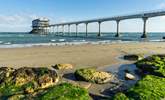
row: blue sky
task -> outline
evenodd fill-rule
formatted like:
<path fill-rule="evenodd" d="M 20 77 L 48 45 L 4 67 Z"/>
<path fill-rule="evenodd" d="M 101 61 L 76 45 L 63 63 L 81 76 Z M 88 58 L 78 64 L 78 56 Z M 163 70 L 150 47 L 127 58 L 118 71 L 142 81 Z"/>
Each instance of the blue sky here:
<path fill-rule="evenodd" d="M 50 19 L 52 23 L 56 23 L 73 21 L 89 19 L 101 17 L 108 17 L 118 15 L 128 14 L 159 9 L 165 9 L 165 0 L 0 0 L 0 31 L 30 31 L 31 21 L 36 18 L 42 17 L 46 17 Z M 122 32 L 129 31 L 127 32 L 137 31 L 141 32 L 142 30 L 142 20 L 140 19 L 135 19 L 133 20 L 126 20 L 121 22 L 120 26 L 120 31 Z M 148 21 L 147 28 L 148 31 L 164 31 L 165 33 L 165 17 L 156 17 L 158 18 L 153 18 Z M 106 22 L 102 24 L 102 31 L 114 31 L 116 30 L 116 26 L 114 22 Z M 97 31 L 98 24 L 94 23 L 89 25 L 89 30 L 92 31 Z M 81 25 L 79 26 L 80 31 L 84 31 L 84 27 L 85 26 Z M 72 26 L 72 31 L 74 31 L 74 26 Z"/>

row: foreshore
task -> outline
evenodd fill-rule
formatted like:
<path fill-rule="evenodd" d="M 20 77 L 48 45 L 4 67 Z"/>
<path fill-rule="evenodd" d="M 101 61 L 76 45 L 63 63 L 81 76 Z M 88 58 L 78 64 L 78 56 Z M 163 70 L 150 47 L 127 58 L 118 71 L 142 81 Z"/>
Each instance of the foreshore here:
<path fill-rule="evenodd" d="M 156 54 L 165 54 L 165 43 L 163 42 L 141 42 L 137 43 L 122 43 L 102 44 L 88 44 L 61 46 L 37 46 L 33 47 L 17 48 L 1 48 L 0 51 L 0 66 L 15 67 L 25 67 L 23 66 L 32 67 L 48 67 L 55 64 L 62 63 L 68 63 L 72 64 L 77 67 L 75 68 L 86 67 L 101 67 L 113 65 L 123 63 L 120 61 L 120 57 L 125 54 L 143 54 L 147 55 Z"/>

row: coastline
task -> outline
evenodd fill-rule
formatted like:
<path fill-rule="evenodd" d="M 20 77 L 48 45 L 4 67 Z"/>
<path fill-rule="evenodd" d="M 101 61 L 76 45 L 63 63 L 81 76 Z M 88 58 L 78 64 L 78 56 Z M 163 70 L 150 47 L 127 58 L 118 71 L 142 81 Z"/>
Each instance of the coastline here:
<path fill-rule="evenodd" d="M 0 62 L 0 66 L 15 67 L 21 67 L 25 66 L 30 67 L 48 67 L 55 64 L 62 63 L 68 63 L 72 64 L 77 67 L 75 68 L 88 67 L 100 67 L 109 66 L 117 64 L 129 63 L 129 61 L 124 61 L 124 62 L 119 58 L 123 56 L 121 55 L 128 54 L 139 54 L 139 53 L 147 55 L 156 54 L 165 54 L 165 43 L 163 42 L 136 42 L 130 43 L 117 43 L 105 44 L 107 43 L 101 44 L 87 44 L 75 45 L 51 46 L 36 46 L 32 47 L 14 48 L 0 48 L 0 56 L 1 54 Z"/>

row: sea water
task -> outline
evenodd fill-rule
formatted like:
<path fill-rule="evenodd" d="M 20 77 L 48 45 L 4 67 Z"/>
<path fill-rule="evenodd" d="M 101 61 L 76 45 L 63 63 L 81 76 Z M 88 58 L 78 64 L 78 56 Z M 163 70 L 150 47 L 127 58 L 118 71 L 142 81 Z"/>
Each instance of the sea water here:
<path fill-rule="evenodd" d="M 38 46 L 47 45 L 75 45 L 89 43 L 93 44 L 108 43 L 114 43 L 118 42 L 122 43 L 129 42 L 139 42 L 143 41 L 148 42 L 154 41 L 155 42 L 161 42 L 165 41 L 161 38 L 165 36 L 165 32 L 161 32 L 149 33 L 147 34 L 148 38 L 146 39 L 142 39 L 140 38 L 142 34 L 143 33 L 137 33 L 133 32 L 127 33 L 120 33 L 121 36 L 117 38 L 115 37 L 115 33 L 108 32 L 104 33 L 103 32 L 101 37 L 97 37 L 97 33 L 91 32 L 92 33 L 88 33 L 88 37 L 85 36 L 85 33 L 78 33 L 78 34 L 77 38 L 75 33 L 70 33 L 70 35 L 67 33 L 64 34 L 64 36 L 58 36 L 54 33 L 49 34 L 47 35 L 31 34 L 23 32 L 9 32 L 11 33 L 5 32 L 1 32 L 0 35 L 0 48 L 7 48 L 24 47 Z M 61 32 L 60 34 L 62 34 Z"/>

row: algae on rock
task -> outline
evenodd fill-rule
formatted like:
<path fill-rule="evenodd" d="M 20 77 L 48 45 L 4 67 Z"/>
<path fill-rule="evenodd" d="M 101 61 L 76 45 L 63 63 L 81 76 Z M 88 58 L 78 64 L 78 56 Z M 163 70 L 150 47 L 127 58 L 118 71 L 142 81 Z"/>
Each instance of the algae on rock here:
<path fill-rule="evenodd" d="M 101 84 L 109 82 L 112 80 L 113 80 L 113 75 L 109 73 L 100 71 L 98 71 L 95 69 L 90 68 L 86 68 L 84 69 L 80 69 L 76 70 L 75 75 L 76 78 L 81 81 L 85 81 L 95 83 Z"/>
<path fill-rule="evenodd" d="M 150 56 L 146 58 L 135 63 L 137 67 L 141 69 L 143 72 L 147 72 L 151 74 L 163 77 L 165 77 L 165 55 L 152 55 L 154 56 Z"/>
<path fill-rule="evenodd" d="M 88 91 L 86 89 L 78 87 L 79 86 L 75 86 L 71 84 L 67 83 L 63 83 L 61 84 L 60 84 L 56 86 L 52 87 L 49 89 L 48 90 L 48 91 L 41 95 L 40 100 L 92 100 L 90 96 L 89 95 Z"/>

